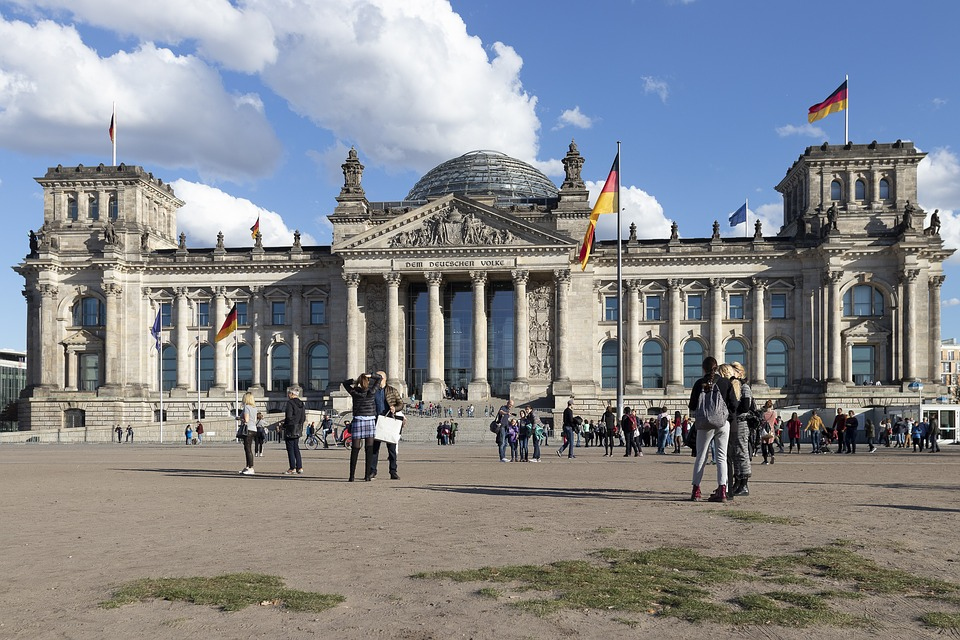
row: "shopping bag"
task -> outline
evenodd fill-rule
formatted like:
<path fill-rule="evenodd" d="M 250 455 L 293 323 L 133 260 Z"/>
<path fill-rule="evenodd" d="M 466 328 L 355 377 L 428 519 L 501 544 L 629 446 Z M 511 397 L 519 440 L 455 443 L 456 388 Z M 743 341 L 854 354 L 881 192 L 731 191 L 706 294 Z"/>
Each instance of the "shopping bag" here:
<path fill-rule="evenodd" d="M 382 441 L 396 444 L 400 439 L 400 432 L 402 425 L 402 421 L 385 415 L 377 416 L 375 431 L 375 439 Z"/>

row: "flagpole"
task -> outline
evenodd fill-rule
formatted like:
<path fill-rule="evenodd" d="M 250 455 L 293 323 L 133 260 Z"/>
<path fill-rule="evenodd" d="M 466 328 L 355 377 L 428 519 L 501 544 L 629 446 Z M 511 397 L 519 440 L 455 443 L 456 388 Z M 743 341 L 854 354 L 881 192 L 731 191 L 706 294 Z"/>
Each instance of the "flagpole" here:
<path fill-rule="evenodd" d="M 749 198 L 745 198 L 745 218 L 744 222 L 745 230 L 745 238 L 748 237 L 748 226 L 749 204 Z"/>
<path fill-rule="evenodd" d="M 163 441 L 164 411 L 163 406 L 163 355 L 162 332 L 161 330 L 160 350 L 159 348 L 158 353 L 160 362 L 159 371 L 159 393 L 160 397 L 159 404 L 159 419 L 160 423 L 159 438 L 161 445 Z M 161 309 L 163 304 L 161 301 Z"/>
<path fill-rule="evenodd" d="M 617 140 L 617 148 L 618 168 L 616 180 L 617 234 L 617 290 L 618 294 L 617 315 L 617 338 L 618 342 L 617 359 L 617 416 L 623 415 L 623 393 L 624 387 L 623 364 L 623 355 L 625 344 L 623 337 L 622 308 L 623 304 L 622 262 L 621 225 L 621 214 L 622 210 L 620 196 L 622 161 L 620 156 L 621 142 Z"/>
<path fill-rule="evenodd" d="M 113 109 L 112 120 L 113 124 L 112 147 L 112 166 L 117 166 L 116 157 L 116 148 L 117 128 L 116 111 L 115 100 L 113 103 Z"/>
<path fill-rule="evenodd" d="M 201 419 L 201 356 L 201 337 L 199 299 L 197 302 L 197 345 L 196 355 L 197 369 L 197 408 L 196 419 L 199 423 Z"/>
<path fill-rule="evenodd" d="M 239 397 L 238 374 L 238 341 L 237 330 L 234 330 L 235 345 L 234 354 L 234 371 L 235 375 L 234 379 L 235 395 L 235 404 L 234 411 L 235 417 L 239 417 Z"/>
<path fill-rule="evenodd" d="M 845 75 L 846 92 L 847 96 L 846 101 L 846 109 L 844 109 L 845 117 L 845 144 L 850 143 L 849 132 L 849 107 L 850 99 L 849 76 Z"/>

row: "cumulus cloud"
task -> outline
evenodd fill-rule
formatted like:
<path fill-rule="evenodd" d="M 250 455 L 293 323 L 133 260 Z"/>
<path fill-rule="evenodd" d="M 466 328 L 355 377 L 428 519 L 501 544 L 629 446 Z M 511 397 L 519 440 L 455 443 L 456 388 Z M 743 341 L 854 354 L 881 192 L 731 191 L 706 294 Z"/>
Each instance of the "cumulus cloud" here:
<path fill-rule="evenodd" d="M 948 99 L 939 98 L 935 98 L 931 101 L 935 109 L 938 109 L 944 106 L 948 103 Z"/>
<path fill-rule="evenodd" d="M 211 186 L 179 179 L 171 183 L 176 195 L 186 203 L 178 212 L 178 229 L 186 233 L 189 239 L 189 245 L 210 247 L 215 246 L 218 232 L 223 232 L 225 245 L 229 247 L 253 246 L 250 229 L 259 217 L 263 244 L 267 246 L 289 246 L 293 244 L 293 230 L 288 227 L 279 214 L 259 206 L 249 200 L 233 196 Z M 312 235 L 301 230 L 301 243 L 305 245 L 317 244 Z"/>
<path fill-rule="evenodd" d="M 571 126 L 583 129 L 588 129 L 592 126 L 593 122 L 592 118 L 581 112 L 579 106 L 575 106 L 573 110 L 569 109 L 563 111 L 558 119 L 557 125 L 553 128 L 556 130 Z"/>
<path fill-rule="evenodd" d="M 960 299 L 953 297 L 955 298 L 943 299 L 940 304 L 944 307 L 952 307 L 960 305 Z"/>
<path fill-rule="evenodd" d="M 272 172 L 280 156 L 280 143 L 252 96 L 233 96 L 225 90 L 218 72 L 192 55 L 183 56 L 147 43 L 130 52 L 121 51 L 104 59 L 82 41 L 75 28 L 43 20 L 34 25 L 0 18 L 0 137 L 7 148 L 30 153 L 100 153 L 105 163 L 110 161 L 110 144 L 107 133 L 113 99 L 118 104 L 118 162 L 194 168 L 210 178 L 248 179 Z"/>
<path fill-rule="evenodd" d="M 792 125 L 787 125 L 776 128 L 776 133 L 781 137 L 796 136 L 809 137 L 817 139 L 826 139 L 827 137 L 823 129 L 808 123 L 800 126 Z"/>
<path fill-rule="evenodd" d="M 629 237 L 629 229 L 631 222 L 636 224 L 638 238 L 669 238 L 671 221 L 664 217 L 663 208 L 654 196 L 635 186 L 621 186 L 621 236 L 624 240 Z M 617 218 L 615 214 L 600 215 L 597 223 L 596 236 L 599 240 L 615 240 L 617 233 Z M 584 181 L 590 193 L 591 207 L 595 203 L 604 185 L 604 181 Z"/>
<path fill-rule="evenodd" d="M 918 192 L 919 204 L 928 214 L 925 225 L 929 224 L 929 215 L 938 208 L 941 221 L 941 234 L 945 247 L 953 249 L 960 249 L 960 158 L 947 148 L 937 148 L 921 161 L 918 167 Z M 951 264 L 960 264 L 960 251 L 947 260 Z"/>
<path fill-rule="evenodd" d="M 669 92 L 669 88 L 666 81 L 649 76 L 642 77 L 644 93 L 648 94 L 653 93 L 659 96 L 662 102 L 666 103 Z"/>
<path fill-rule="evenodd" d="M 753 236 L 756 221 L 760 220 L 762 227 L 761 233 L 765 236 L 775 235 L 779 230 L 782 223 L 782 204 L 771 203 L 761 205 L 753 209 L 748 207 L 746 222 L 738 224 L 734 227 L 729 227 L 729 218 L 737 209 L 731 210 L 717 219 L 721 225 L 721 235 L 735 237 Z"/>

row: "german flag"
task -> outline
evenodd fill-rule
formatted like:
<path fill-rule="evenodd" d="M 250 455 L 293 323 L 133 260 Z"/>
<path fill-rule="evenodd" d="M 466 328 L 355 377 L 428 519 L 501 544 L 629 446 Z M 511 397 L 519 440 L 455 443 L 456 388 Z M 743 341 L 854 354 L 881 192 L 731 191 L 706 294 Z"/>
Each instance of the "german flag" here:
<path fill-rule="evenodd" d="M 823 118 L 832 113 L 843 111 L 847 108 L 847 82 L 846 80 L 824 101 L 814 105 L 809 108 L 808 117 L 808 122 L 811 123 Z"/>
<path fill-rule="evenodd" d="M 602 190 L 592 210 L 589 224 L 581 246 L 579 257 L 582 270 L 585 270 L 594 243 L 596 226 L 599 215 L 618 212 L 619 205 L 618 181 L 619 169 L 619 154 L 618 152 Z"/>
<path fill-rule="evenodd" d="M 235 304 L 228 314 L 223 324 L 215 338 L 215 342 L 218 342 L 232 334 L 237 328 L 237 308 Z"/>
<path fill-rule="evenodd" d="M 251 234 L 252 239 L 256 239 L 257 234 L 259 233 L 260 227 L 260 218 L 259 215 L 254 225 L 250 228 Z"/>

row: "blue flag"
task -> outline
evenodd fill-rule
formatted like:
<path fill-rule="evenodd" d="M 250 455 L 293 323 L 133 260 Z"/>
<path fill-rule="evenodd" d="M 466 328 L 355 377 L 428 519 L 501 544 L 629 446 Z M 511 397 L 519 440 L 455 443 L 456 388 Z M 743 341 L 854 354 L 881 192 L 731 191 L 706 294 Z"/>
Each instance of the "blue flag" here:
<path fill-rule="evenodd" d="M 741 223 L 745 223 L 747 219 L 747 206 L 745 202 L 740 208 L 729 217 L 729 222 L 731 227 L 734 227 Z"/>
<path fill-rule="evenodd" d="M 155 346 L 158 352 L 160 351 L 161 347 L 161 338 L 160 334 L 161 330 L 161 324 L 162 302 L 159 310 L 158 311 L 155 321 L 152 326 L 150 332 L 155 340 Z"/>

